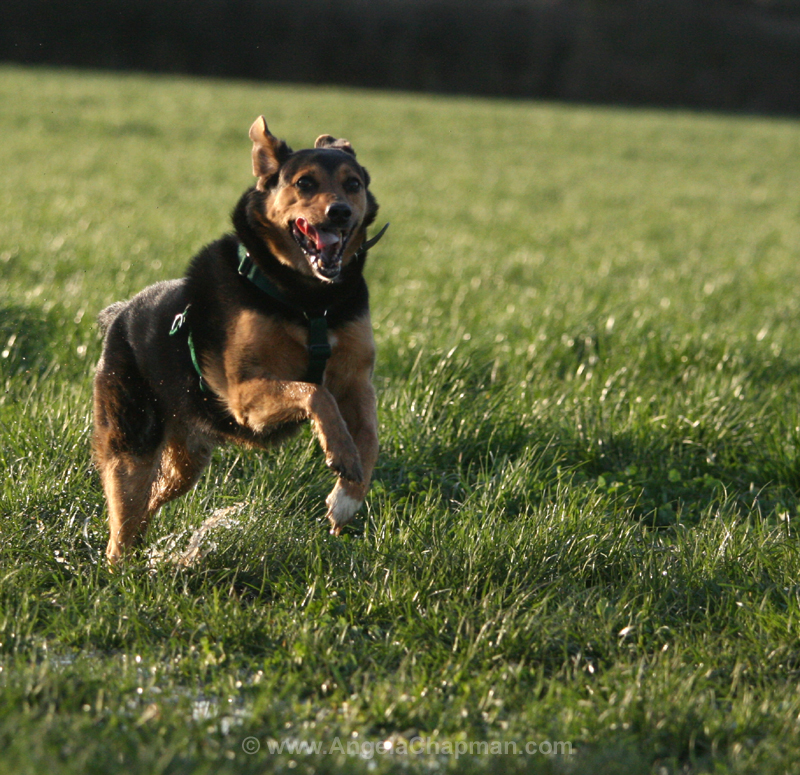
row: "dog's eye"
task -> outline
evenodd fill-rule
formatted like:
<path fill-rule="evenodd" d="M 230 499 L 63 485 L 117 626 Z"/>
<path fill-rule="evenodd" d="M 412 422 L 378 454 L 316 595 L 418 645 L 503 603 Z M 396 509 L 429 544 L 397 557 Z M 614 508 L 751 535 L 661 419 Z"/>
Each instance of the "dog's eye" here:
<path fill-rule="evenodd" d="M 296 188 L 300 191 L 305 193 L 310 192 L 316 187 L 316 181 L 311 176 L 305 175 L 299 178 L 294 184 Z"/>
<path fill-rule="evenodd" d="M 348 178 L 344 183 L 344 188 L 347 193 L 356 193 L 361 190 L 362 184 L 360 180 L 356 178 Z"/>

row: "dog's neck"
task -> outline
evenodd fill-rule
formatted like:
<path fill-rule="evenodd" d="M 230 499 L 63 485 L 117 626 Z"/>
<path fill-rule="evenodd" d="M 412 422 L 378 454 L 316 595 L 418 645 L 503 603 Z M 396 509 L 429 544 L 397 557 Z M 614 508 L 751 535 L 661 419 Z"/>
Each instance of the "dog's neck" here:
<path fill-rule="evenodd" d="M 232 214 L 232 220 L 239 243 L 243 245 L 252 263 L 271 286 L 275 288 L 286 305 L 302 311 L 308 318 L 329 312 L 348 296 L 348 292 L 353 284 L 363 282 L 362 274 L 365 261 L 365 251 L 356 255 L 343 269 L 337 281 L 326 283 L 312 277 L 307 277 L 279 260 L 271 251 L 259 233 L 250 213 L 254 200 L 262 196 L 254 187 L 243 194 Z M 241 260 L 237 255 L 237 263 Z"/>

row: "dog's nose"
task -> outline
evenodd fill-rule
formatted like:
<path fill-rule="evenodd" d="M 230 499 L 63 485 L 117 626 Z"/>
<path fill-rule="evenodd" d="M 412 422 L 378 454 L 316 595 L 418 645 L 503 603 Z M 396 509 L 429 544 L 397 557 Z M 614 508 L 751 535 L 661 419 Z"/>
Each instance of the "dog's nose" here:
<path fill-rule="evenodd" d="M 338 225 L 343 225 L 348 221 L 352 214 L 352 210 L 347 204 L 340 202 L 334 202 L 328 206 L 326 213 L 327 216 L 330 221 Z"/>

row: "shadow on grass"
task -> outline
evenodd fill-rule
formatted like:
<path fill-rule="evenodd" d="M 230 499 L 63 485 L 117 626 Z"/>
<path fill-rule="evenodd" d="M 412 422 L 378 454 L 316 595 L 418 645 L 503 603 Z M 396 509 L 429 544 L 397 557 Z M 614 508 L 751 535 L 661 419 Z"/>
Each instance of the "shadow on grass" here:
<path fill-rule="evenodd" d="M 40 309 L 11 304 L 0 306 L 0 379 L 27 378 L 41 375 L 55 357 L 55 344 L 59 323 L 54 317 L 45 313 Z"/>
<path fill-rule="evenodd" d="M 585 390 L 575 381 L 559 379 L 554 388 L 571 396 L 564 403 L 531 412 L 529 401 L 521 401 L 513 379 L 496 380 L 490 361 L 477 352 L 453 352 L 418 359 L 402 382 L 397 379 L 384 393 L 382 449 L 376 475 L 376 483 L 402 502 L 438 496 L 457 511 L 474 489 L 481 487 L 493 489 L 495 503 L 503 505 L 512 517 L 542 503 L 559 484 L 609 496 L 633 516 L 658 527 L 697 522 L 709 505 L 727 503 L 764 512 L 797 511 L 800 488 L 800 433 L 794 420 L 773 407 L 765 408 L 739 398 L 736 387 L 752 373 L 756 382 L 770 378 L 771 361 L 736 358 L 724 367 L 734 370 L 735 378 L 717 379 L 716 360 L 705 366 L 708 377 L 701 370 L 702 354 L 660 353 L 659 364 L 681 384 L 678 365 L 690 362 L 689 384 L 653 398 L 651 404 L 634 405 L 631 385 L 623 384 L 604 402 L 591 390 Z M 772 388 L 792 376 L 798 367 L 788 362 L 773 376 Z"/>

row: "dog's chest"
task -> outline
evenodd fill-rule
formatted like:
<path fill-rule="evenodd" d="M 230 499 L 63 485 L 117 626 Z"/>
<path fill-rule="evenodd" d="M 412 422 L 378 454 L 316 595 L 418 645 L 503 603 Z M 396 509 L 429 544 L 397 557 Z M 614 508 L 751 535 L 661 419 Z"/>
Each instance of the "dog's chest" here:
<path fill-rule="evenodd" d="M 229 328 L 224 355 L 225 371 L 228 376 L 236 375 L 240 378 L 257 375 L 282 380 L 302 380 L 308 367 L 309 329 L 305 326 L 268 316 L 246 309 L 240 313 Z M 334 364 L 343 355 L 343 341 L 337 332 L 328 330 L 327 338 L 332 350 L 330 364 Z"/>

